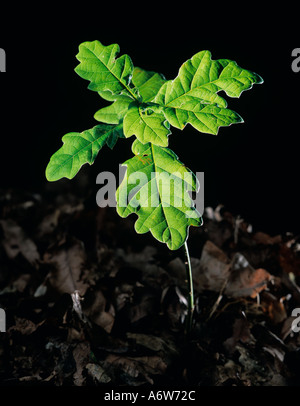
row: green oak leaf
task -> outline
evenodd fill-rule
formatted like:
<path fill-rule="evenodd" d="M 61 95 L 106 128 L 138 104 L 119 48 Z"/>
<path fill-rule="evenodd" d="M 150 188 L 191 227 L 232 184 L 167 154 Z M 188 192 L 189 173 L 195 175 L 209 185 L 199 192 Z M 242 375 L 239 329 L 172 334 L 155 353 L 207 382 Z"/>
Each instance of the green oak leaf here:
<path fill-rule="evenodd" d="M 108 91 L 101 91 L 99 93 L 101 97 L 109 101 L 113 101 L 114 103 L 97 111 L 93 117 L 98 121 L 113 124 L 118 124 L 124 117 L 133 99 L 123 94 L 121 95 L 115 95 Z M 136 94 L 138 94 L 143 102 L 147 102 L 154 98 L 161 86 L 166 81 L 161 74 L 135 67 L 133 71 L 132 82 L 135 87 L 134 90 Z"/>
<path fill-rule="evenodd" d="M 120 50 L 119 45 L 115 44 L 107 46 L 102 45 L 99 41 L 93 41 L 91 42 L 85 42 L 79 45 L 79 52 L 76 57 L 81 62 L 75 69 L 76 73 L 81 77 L 90 81 L 88 88 L 93 91 L 110 93 L 113 95 L 119 95 L 124 94 L 134 99 L 136 99 L 132 89 L 130 88 L 130 84 L 133 72 L 133 64 L 130 57 L 127 54 L 115 59 Z"/>
<path fill-rule="evenodd" d="M 142 105 L 132 105 L 126 114 L 124 118 L 123 127 L 124 125 L 124 134 L 126 138 L 135 135 L 137 139 L 143 143 L 151 142 L 159 146 L 163 146 L 164 147 L 168 145 L 168 135 L 171 133 L 169 129 L 169 124 L 163 114 L 155 112 L 150 108 L 146 108 Z"/>
<path fill-rule="evenodd" d="M 95 113 L 94 118 L 98 121 L 110 124 L 119 124 L 123 119 L 128 109 L 130 104 L 132 103 L 132 99 L 128 98 L 118 98 L 115 102 L 110 105 L 99 110 Z"/>
<path fill-rule="evenodd" d="M 152 100 L 156 95 L 161 87 L 166 81 L 163 75 L 152 71 L 147 71 L 139 67 L 135 67 L 133 73 L 132 82 L 137 89 L 141 97 L 143 102 L 148 102 Z"/>
<path fill-rule="evenodd" d="M 181 247 L 187 239 L 189 226 L 201 226 L 202 218 L 194 206 L 188 192 L 197 191 L 199 186 L 196 176 L 178 160 L 177 155 L 169 149 L 160 147 L 150 143 L 143 144 L 137 140 L 133 144 L 132 150 L 135 156 L 124 163 L 127 167 L 126 175 L 116 193 L 118 214 L 122 217 L 126 217 L 132 213 L 138 214 L 138 218 L 135 224 L 135 230 L 139 233 L 151 232 L 153 236 L 161 242 L 166 243 L 170 250 L 175 250 Z"/>
<path fill-rule="evenodd" d="M 55 181 L 64 177 L 71 179 L 77 174 L 82 165 L 87 163 L 91 165 L 93 164 L 101 148 L 106 144 L 112 149 L 116 143 L 118 138 L 123 137 L 122 125 L 115 126 L 117 125 L 100 124 L 89 130 L 86 130 L 81 133 L 73 132 L 64 135 L 62 139 L 63 145 L 57 152 L 53 154 L 46 169 L 46 177 L 48 181 Z"/>
<path fill-rule="evenodd" d="M 108 90 L 104 90 L 106 91 L 99 91 L 98 93 L 102 99 L 103 98 L 105 100 L 115 102 L 113 101 L 120 100 L 130 100 L 132 103 L 132 97 L 123 93 L 119 94 L 114 94 L 110 91 Z M 134 89 L 133 89 L 134 91 L 136 90 Z"/>
<path fill-rule="evenodd" d="M 239 97 L 242 92 L 251 88 L 253 84 L 263 82 L 262 78 L 255 73 L 240 67 L 233 61 L 225 59 L 212 60 L 210 51 L 201 51 L 195 55 L 181 66 L 178 76 L 174 80 L 165 82 L 154 99 L 153 102 L 161 106 L 167 120 L 175 127 L 182 129 L 188 122 L 199 131 L 214 134 L 218 133 L 219 127 L 241 122 L 244 120 L 236 113 L 226 108 L 227 104 L 226 100 L 219 96 L 218 92 L 222 90 L 230 97 Z"/>
<path fill-rule="evenodd" d="M 180 109 L 174 108 L 168 108 L 164 109 L 164 114 L 169 123 L 176 128 L 183 129 L 187 123 L 191 124 L 194 128 L 203 133 L 217 134 L 220 126 L 228 126 L 234 123 L 244 122 L 241 116 L 235 112 L 229 109 L 216 106 L 215 105 L 201 104 L 194 100 L 181 105 Z"/>

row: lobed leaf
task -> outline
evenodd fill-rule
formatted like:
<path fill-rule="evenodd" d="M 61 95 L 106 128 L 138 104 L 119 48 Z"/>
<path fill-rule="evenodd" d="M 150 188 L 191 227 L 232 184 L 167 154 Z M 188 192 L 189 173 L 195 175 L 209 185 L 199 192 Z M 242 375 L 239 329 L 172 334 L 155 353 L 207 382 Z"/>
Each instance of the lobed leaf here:
<path fill-rule="evenodd" d="M 168 135 L 170 134 L 169 125 L 164 115 L 160 113 L 153 112 L 150 108 L 146 108 L 141 105 L 132 105 L 126 114 L 124 118 L 124 134 L 127 138 L 133 135 L 135 135 L 139 141 L 140 141 L 144 144 L 150 142 L 160 146 L 168 146 Z"/>
<path fill-rule="evenodd" d="M 118 98 L 115 102 L 110 105 L 99 110 L 95 113 L 94 118 L 98 121 L 105 123 L 112 124 L 120 124 L 123 119 L 128 109 L 130 104 L 132 103 L 132 99 L 128 98 Z"/>
<path fill-rule="evenodd" d="M 163 75 L 152 71 L 147 71 L 138 67 L 135 67 L 133 73 L 132 82 L 135 86 L 139 93 L 142 98 L 142 102 L 148 102 L 152 100 L 157 94 L 162 85 L 166 82 L 166 80 Z"/>
<path fill-rule="evenodd" d="M 136 139 L 132 148 L 135 156 L 124 163 L 127 167 L 126 176 L 117 191 L 117 212 L 122 217 L 126 217 L 133 212 L 139 216 L 134 226 L 138 233 L 145 233 L 150 231 L 155 238 L 168 245 L 171 250 L 175 250 L 181 247 L 187 239 L 189 226 L 199 226 L 203 223 L 201 217 L 195 208 L 188 192 L 197 191 L 199 186 L 195 175 L 179 161 L 177 155 L 168 148 L 162 148 L 151 143 L 143 144 Z"/>
<path fill-rule="evenodd" d="M 46 177 L 48 181 L 55 181 L 64 177 L 71 179 L 77 174 L 82 165 L 87 164 L 93 164 L 101 148 L 106 144 L 111 148 L 113 148 L 119 137 L 123 137 L 122 125 L 114 125 L 102 124 L 94 127 L 81 133 L 73 132 L 64 135 L 62 139 L 63 145 L 51 158 L 46 169 Z"/>
<path fill-rule="evenodd" d="M 129 85 L 133 74 L 133 65 L 131 59 L 127 54 L 115 59 L 120 50 L 119 45 L 115 44 L 107 46 L 102 45 L 99 41 L 93 41 L 91 42 L 85 42 L 79 45 L 79 52 L 76 57 L 81 62 L 75 69 L 76 73 L 83 78 L 90 81 L 88 88 L 91 90 L 101 92 L 109 92 L 113 95 L 117 95 L 124 94 L 135 99 L 135 97 Z"/>
<path fill-rule="evenodd" d="M 108 91 L 101 91 L 99 93 L 101 97 L 109 101 L 113 101 L 114 103 L 101 109 L 95 113 L 94 118 L 98 121 L 111 124 L 119 124 L 123 119 L 126 114 L 129 107 L 133 100 L 125 94 L 115 95 Z M 135 94 L 139 97 L 142 102 L 147 102 L 154 98 L 160 88 L 165 81 L 162 75 L 157 73 L 144 70 L 140 68 L 134 68 L 132 78 L 132 82 L 135 87 L 133 90 Z"/>
<path fill-rule="evenodd" d="M 227 101 L 217 94 L 222 90 L 230 97 L 239 97 L 242 92 L 251 88 L 253 84 L 263 82 L 262 78 L 254 72 L 241 68 L 233 61 L 225 59 L 212 60 L 210 51 L 201 51 L 184 63 L 180 69 L 177 77 L 172 81 L 167 81 L 160 89 L 153 101 L 161 106 L 167 120 L 174 126 L 181 129 L 188 123 L 195 127 L 198 131 L 214 134 L 218 133 L 219 127 L 241 122 L 243 121 L 239 115 L 231 110 L 227 110 Z"/>
<path fill-rule="evenodd" d="M 168 108 L 164 109 L 165 116 L 169 123 L 176 128 L 183 129 L 187 123 L 191 124 L 194 128 L 203 133 L 217 134 L 220 126 L 228 126 L 234 123 L 244 122 L 241 116 L 235 112 L 231 110 L 213 105 L 203 104 L 196 103 L 194 100 L 189 103 L 182 105 L 181 108 Z"/>

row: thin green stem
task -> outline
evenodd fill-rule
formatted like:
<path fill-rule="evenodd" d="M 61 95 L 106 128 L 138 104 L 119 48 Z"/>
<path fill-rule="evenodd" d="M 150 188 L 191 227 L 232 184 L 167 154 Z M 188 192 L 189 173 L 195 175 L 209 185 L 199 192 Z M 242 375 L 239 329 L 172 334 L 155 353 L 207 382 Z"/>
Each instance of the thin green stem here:
<path fill-rule="evenodd" d="M 190 334 L 192 327 L 193 316 L 194 308 L 194 296 L 193 285 L 192 270 L 189 252 L 187 243 L 186 241 L 184 245 L 185 251 L 185 259 L 186 275 L 186 279 L 188 290 L 188 311 L 186 323 L 186 329 L 185 331 L 187 335 Z"/>

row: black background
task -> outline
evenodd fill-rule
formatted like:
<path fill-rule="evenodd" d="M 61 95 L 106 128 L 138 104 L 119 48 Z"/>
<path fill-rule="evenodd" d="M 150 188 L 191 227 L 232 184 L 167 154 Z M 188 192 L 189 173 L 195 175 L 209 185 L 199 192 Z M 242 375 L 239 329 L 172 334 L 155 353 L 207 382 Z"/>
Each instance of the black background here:
<path fill-rule="evenodd" d="M 74 6 L 64 9 L 46 6 L 42 9 L 28 8 L 13 10 L 13 6 L 1 16 L 8 24 L 1 26 L 0 47 L 5 49 L 7 56 L 7 72 L 0 75 L 1 107 L 1 140 L 0 189 L 17 188 L 40 193 L 46 186 L 45 169 L 50 157 L 61 145 L 61 136 L 70 131 L 83 131 L 97 124 L 92 115 L 107 104 L 97 94 L 87 89 L 88 83 L 73 72 L 78 62 L 75 57 L 80 42 L 98 39 L 105 45 L 118 42 L 122 54 L 129 53 L 135 66 L 163 73 L 168 80 L 176 77 L 180 65 L 200 50 L 211 50 L 213 59 L 224 58 L 235 60 L 241 67 L 252 70 L 263 77 L 265 83 L 243 93 L 239 99 L 226 98 L 229 107 L 240 114 L 246 122 L 220 129 L 218 136 L 200 134 L 189 125 L 182 131 L 173 128 L 169 145 L 184 163 L 195 172 L 205 171 L 205 206 L 223 204 L 252 223 L 255 228 L 272 234 L 289 231 L 299 233 L 299 143 L 299 107 L 300 73 L 294 73 L 291 68 L 293 49 L 300 46 L 300 36 L 297 32 L 297 24 L 293 19 L 297 11 L 283 9 L 262 11 L 248 6 L 230 7 L 223 11 L 212 4 L 204 9 L 200 3 L 174 4 L 165 10 L 162 5 L 138 4 L 113 4 L 109 7 L 99 3 Z M 93 186 L 98 172 L 108 170 L 117 171 L 118 164 L 131 157 L 131 140 L 120 140 L 112 152 L 107 147 L 101 151 L 93 167 L 87 169 Z"/>

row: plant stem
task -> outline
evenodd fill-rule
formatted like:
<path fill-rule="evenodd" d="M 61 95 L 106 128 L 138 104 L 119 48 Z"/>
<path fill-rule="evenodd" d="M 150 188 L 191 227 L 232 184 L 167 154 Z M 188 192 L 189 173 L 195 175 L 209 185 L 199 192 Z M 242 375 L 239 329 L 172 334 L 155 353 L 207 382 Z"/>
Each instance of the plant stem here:
<path fill-rule="evenodd" d="M 186 275 L 186 279 L 188 290 L 188 311 L 186 323 L 186 329 L 185 331 L 186 335 L 189 335 L 191 331 L 192 325 L 193 316 L 194 308 L 194 298 L 193 285 L 192 270 L 189 252 L 187 243 L 186 241 L 184 245 L 185 251 L 185 259 Z"/>

